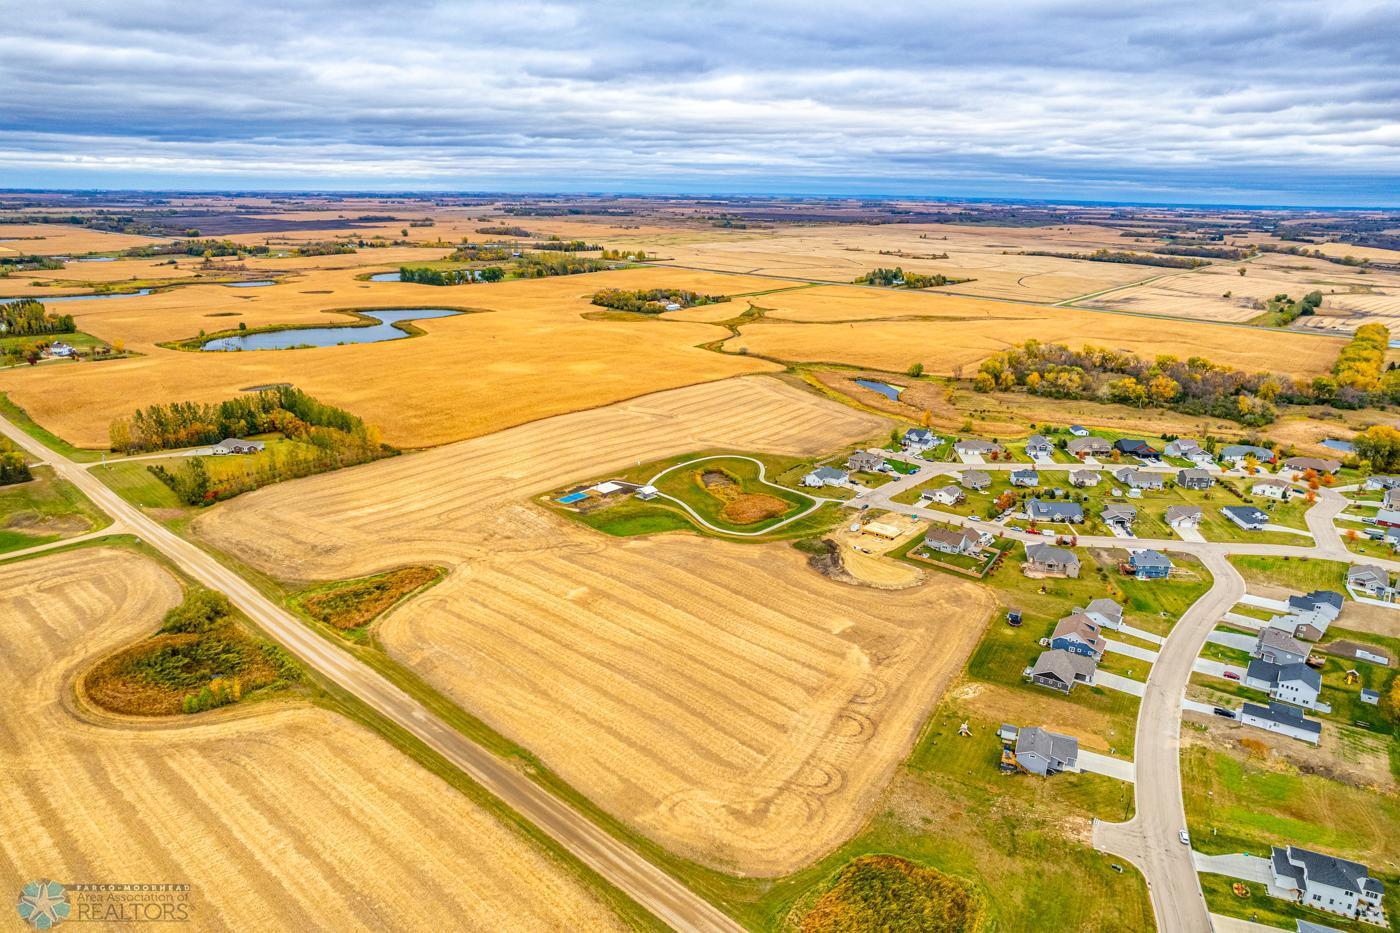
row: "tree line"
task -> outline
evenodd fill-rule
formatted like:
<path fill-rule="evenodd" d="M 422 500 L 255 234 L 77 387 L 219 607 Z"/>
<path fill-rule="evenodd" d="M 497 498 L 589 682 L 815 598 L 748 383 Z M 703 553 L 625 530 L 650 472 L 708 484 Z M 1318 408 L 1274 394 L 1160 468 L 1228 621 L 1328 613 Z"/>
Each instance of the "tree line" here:
<path fill-rule="evenodd" d="M 400 268 L 400 281 L 427 285 L 444 286 L 470 284 L 477 282 L 497 282 L 506 278 L 504 269 L 494 266 L 476 270 L 468 269 L 436 269 L 428 267 L 409 267 L 405 266 Z"/>
<path fill-rule="evenodd" d="M 658 314 L 666 310 L 668 304 L 677 304 L 684 308 L 731 301 L 729 297 L 724 295 L 712 296 L 681 289 L 656 288 L 635 290 L 605 289 L 593 294 L 591 304 L 617 310 L 637 313 Z"/>
<path fill-rule="evenodd" d="M 178 402 L 152 405 L 136 411 L 131 417 L 115 419 L 110 428 L 111 450 L 121 452 L 134 453 L 212 444 L 224 439 L 279 431 L 290 437 L 305 435 L 317 427 L 362 439 L 366 446 L 380 446 L 377 430 L 345 410 L 321 402 L 295 387 L 282 386 L 215 403 Z"/>
<path fill-rule="evenodd" d="M 13 301 L 0 303 L 0 336 L 11 337 L 73 333 L 77 330 L 72 315 L 55 315 L 48 313 L 40 299 L 22 298 Z"/>
<path fill-rule="evenodd" d="M 879 267 L 854 280 L 856 284 L 866 284 L 887 287 L 899 287 L 915 289 L 941 287 L 950 284 L 957 284 L 973 281 L 966 278 L 951 278 L 940 273 L 924 274 L 904 271 L 901 267 L 887 268 Z"/>
<path fill-rule="evenodd" d="M 1160 255 L 1101 248 L 1091 253 L 1044 251 L 1021 251 L 1020 256 L 1039 256 L 1086 261 L 1125 263 L 1172 268 L 1191 269 L 1209 264 L 1205 260 L 1190 256 Z"/>
<path fill-rule="evenodd" d="M 552 237 L 548 239 L 531 243 L 532 248 L 547 251 L 570 252 L 597 251 L 604 249 L 601 245 L 588 243 L 582 240 L 565 241 L 556 237 Z"/>
<path fill-rule="evenodd" d="M 532 278 L 589 273 L 608 270 L 613 267 L 607 262 L 599 259 L 563 254 L 556 257 L 550 256 L 526 255 L 519 260 L 516 271 L 521 278 Z"/>
<path fill-rule="evenodd" d="M 496 226 L 487 226 L 476 228 L 476 232 L 483 235 L 498 236 L 520 239 L 530 239 L 535 235 L 529 230 L 520 226 L 498 225 Z"/>

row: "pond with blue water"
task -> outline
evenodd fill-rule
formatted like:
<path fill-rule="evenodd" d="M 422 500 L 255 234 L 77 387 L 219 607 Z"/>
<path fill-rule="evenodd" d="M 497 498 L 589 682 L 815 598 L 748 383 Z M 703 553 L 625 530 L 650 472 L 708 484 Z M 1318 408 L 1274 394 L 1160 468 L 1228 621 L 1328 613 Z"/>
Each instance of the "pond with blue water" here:
<path fill-rule="evenodd" d="M 245 281 L 220 283 L 227 287 L 242 288 L 261 287 L 270 286 L 276 284 L 274 280 L 259 280 L 257 281 Z"/>
<path fill-rule="evenodd" d="M 69 301 L 79 301 L 112 299 L 138 297 L 151 294 L 151 289 L 144 288 L 133 292 L 56 296 L 37 295 L 0 298 L 0 302 L 21 300 L 25 298 L 32 298 L 45 303 Z"/>
<path fill-rule="evenodd" d="M 369 277 L 369 281 L 380 282 L 397 282 L 401 281 L 401 272 L 386 272 L 374 274 Z"/>
<path fill-rule="evenodd" d="M 358 313 L 379 322 L 371 325 L 330 325 L 241 334 L 209 340 L 199 348 L 205 351 L 221 351 L 268 350 L 370 343 L 401 339 L 411 336 L 409 332 L 396 325 L 412 321 L 453 316 L 464 312 L 438 308 L 363 311 Z"/>
<path fill-rule="evenodd" d="M 898 400 L 903 388 L 886 383 L 860 378 L 854 379 L 854 383 L 863 387 L 877 392 L 892 400 Z"/>

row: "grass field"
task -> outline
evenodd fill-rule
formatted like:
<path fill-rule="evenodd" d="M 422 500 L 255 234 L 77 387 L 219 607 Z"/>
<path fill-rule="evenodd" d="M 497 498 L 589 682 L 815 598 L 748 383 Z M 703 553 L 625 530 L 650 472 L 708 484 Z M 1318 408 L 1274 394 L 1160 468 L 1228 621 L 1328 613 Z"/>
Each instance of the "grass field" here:
<path fill-rule="evenodd" d="M 0 836 L 0 883 L 13 890 L 35 877 L 175 879 L 192 883 L 191 926 L 209 930 L 272 928 L 291 923 L 310 929 L 404 924 L 418 928 L 553 929 L 574 928 L 623 929 L 618 917 L 569 870 L 516 830 L 419 767 L 373 733 L 327 710 L 299 703 L 259 703 L 153 730 L 71 708 L 64 695 L 69 681 L 91 661 L 151 631 L 163 611 L 180 601 L 180 584 L 156 563 L 126 551 L 90 548 L 0 568 L 0 633 L 7 647 L 0 683 L 7 699 L 0 755 L 8 830 Z"/>
<path fill-rule="evenodd" d="M 1303 558 L 1236 555 L 1230 557 L 1231 562 L 1244 578 L 1246 583 L 1280 587 L 1297 592 L 1304 592 L 1316 589 L 1329 589 L 1346 595 L 1346 577 L 1348 565 L 1340 562 Z"/>
<path fill-rule="evenodd" d="M 34 479 L 25 483 L 0 486 L 0 553 L 26 548 L 97 530 L 110 524 L 110 519 L 93 505 L 76 487 L 56 477 L 49 466 L 36 466 L 32 468 Z"/>

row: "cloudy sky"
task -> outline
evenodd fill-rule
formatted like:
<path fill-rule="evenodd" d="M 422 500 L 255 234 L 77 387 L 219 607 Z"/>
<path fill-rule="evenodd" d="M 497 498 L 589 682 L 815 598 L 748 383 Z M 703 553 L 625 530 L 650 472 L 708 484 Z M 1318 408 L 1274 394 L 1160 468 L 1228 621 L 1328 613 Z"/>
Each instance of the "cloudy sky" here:
<path fill-rule="evenodd" d="M 314 188 L 673 192 L 865 193 L 1230 203 L 1400 205 L 1400 2 L 1075 2 L 871 4 L 779 2 L 299 2 L 213 4 L 10 0 L 0 35 L 0 187 Z"/>

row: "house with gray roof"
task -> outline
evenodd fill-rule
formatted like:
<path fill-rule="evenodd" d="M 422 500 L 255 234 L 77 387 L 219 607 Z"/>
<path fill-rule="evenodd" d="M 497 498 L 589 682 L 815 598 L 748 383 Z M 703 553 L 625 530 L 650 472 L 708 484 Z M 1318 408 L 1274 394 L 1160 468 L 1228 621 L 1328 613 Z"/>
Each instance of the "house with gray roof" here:
<path fill-rule="evenodd" d="M 1196 440 L 1187 438 L 1179 438 L 1166 444 L 1164 452 L 1167 456 L 1187 459 L 1202 449 Z"/>
<path fill-rule="evenodd" d="M 1286 847 L 1272 846 L 1270 861 L 1273 887 L 1295 893 L 1299 904 L 1343 916 L 1374 923 L 1383 923 L 1383 882 L 1370 876 L 1367 865 L 1290 845 Z"/>
<path fill-rule="evenodd" d="M 845 471 L 829 466 L 821 466 L 808 473 L 800 480 L 800 485 L 808 487 L 843 486 L 848 483 L 849 477 Z"/>
<path fill-rule="evenodd" d="M 1282 461 L 1281 468 L 1298 473 L 1305 473 L 1310 469 L 1319 474 L 1335 474 L 1341 469 L 1341 463 L 1335 460 L 1310 457 L 1292 457 Z"/>
<path fill-rule="evenodd" d="M 934 489 L 927 489 L 922 492 L 920 497 L 922 502 L 940 505 L 957 505 L 966 500 L 966 493 L 959 487 L 955 485 L 949 485 Z"/>
<path fill-rule="evenodd" d="M 1078 578 L 1080 570 L 1080 562 L 1077 556 L 1070 550 L 1043 543 L 1029 543 L 1025 545 L 1026 559 L 1022 569 L 1027 576 L 1058 576 Z"/>
<path fill-rule="evenodd" d="M 1130 530 L 1137 517 L 1137 509 L 1131 505 L 1121 504 L 1110 504 L 1101 511 L 1100 516 L 1104 523 L 1111 526 L 1115 526 L 1126 531 Z"/>
<path fill-rule="evenodd" d="M 1164 482 L 1162 474 L 1126 467 L 1116 471 L 1114 475 L 1117 481 L 1132 489 L 1144 489 L 1159 490 L 1164 488 Z"/>
<path fill-rule="evenodd" d="M 1076 470 L 1070 472 L 1069 477 L 1070 484 L 1079 488 L 1084 488 L 1096 486 L 1100 481 L 1099 471 L 1095 470 Z"/>
<path fill-rule="evenodd" d="M 1035 469 L 1031 468 L 1019 469 L 1011 471 L 1009 478 L 1011 485 L 1021 487 L 1034 487 L 1039 485 L 1039 474 Z"/>
<path fill-rule="evenodd" d="M 1304 663 L 1295 663 L 1280 665 L 1257 659 L 1249 661 L 1244 680 L 1245 685 L 1267 692 L 1272 699 L 1309 709 L 1320 709 L 1330 712 L 1330 706 L 1319 702 L 1321 686 L 1321 674 Z"/>
<path fill-rule="evenodd" d="M 1259 463 L 1272 463 L 1275 458 L 1274 452 L 1268 448 L 1252 445 L 1228 445 L 1220 450 L 1220 461 L 1236 468 L 1242 467 L 1249 456 L 1253 456 Z"/>
<path fill-rule="evenodd" d="M 1362 485 L 1365 490 L 1372 491 L 1384 489 L 1389 489 L 1400 488 L 1400 475 L 1374 474 L 1365 479 Z"/>
<path fill-rule="evenodd" d="M 1062 500 L 1053 500 L 1032 498 L 1027 501 L 1026 512 L 1029 519 L 1039 522 L 1078 524 L 1084 522 L 1084 514 L 1081 504 Z"/>
<path fill-rule="evenodd" d="M 1135 576 L 1140 580 L 1151 579 L 1160 579 L 1168 577 L 1173 567 L 1172 563 L 1166 555 L 1157 550 L 1147 549 L 1132 552 L 1129 561 L 1129 566 Z"/>
<path fill-rule="evenodd" d="M 1262 479 L 1254 482 L 1250 488 L 1251 494 L 1279 501 L 1287 502 L 1292 494 L 1292 487 L 1286 482 L 1274 479 Z"/>
<path fill-rule="evenodd" d="M 1042 776 L 1063 772 L 1077 772 L 1078 745 L 1077 739 L 1036 727 L 1029 727 L 1018 730 L 1014 752 L 1017 763 L 1028 772 Z"/>
<path fill-rule="evenodd" d="M 211 455 L 226 455 L 259 453 L 265 449 L 265 442 L 233 438 L 227 438 L 211 446 L 210 451 Z"/>
<path fill-rule="evenodd" d="M 1038 434 L 1034 434 L 1026 441 L 1025 450 L 1028 455 L 1033 457 L 1040 456 L 1051 456 L 1053 453 L 1054 445 L 1049 439 L 1042 435 Z"/>
<path fill-rule="evenodd" d="M 1307 719 L 1300 710 L 1287 704 L 1271 700 L 1266 706 L 1247 702 L 1243 704 L 1239 714 L 1239 721 L 1243 724 L 1253 726 L 1314 744 L 1320 743 L 1321 723 L 1315 720 Z"/>
<path fill-rule="evenodd" d="M 1079 458 L 1105 456 L 1109 454 L 1112 449 L 1110 442 L 1101 437 L 1089 435 L 1091 436 L 1075 437 L 1067 442 L 1066 449 L 1069 454 Z"/>
<path fill-rule="evenodd" d="M 1179 469 L 1176 479 L 1177 485 L 1187 489 L 1202 490 L 1211 488 L 1215 482 L 1215 478 L 1209 471 L 1198 468 Z"/>
<path fill-rule="evenodd" d="M 937 528 L 930 528 L 925 535 L 925 544 L 931 549 L 942 553 L 955 554 L 973 554 L 979 550 L 982 536 L 978 532 L 968 529 L 953 530 Z"/>
<path fill-rule="evenodd" d="M 1097 598 L 1081 609 L 1076 609 L 1075 612 L 1083 614 L 1100 627 L 1115 630 L 1121 629 L 1123 622 L 1123 607 L 1114 600 L 1107 598 Z"/>
<path fill-rule="evenodd" d="M 892 471 L 882 455 L 866 450 L 859 450 L 852 453 L 848 458 L 846 465 L 847 469 L 853 472 L 878 473 L 887 473 Z"/>
<path fill-rule="evenodd" d="M 1203 516 L 1203 510 L 1197 506 L 1183 505 L 1169 506 L 1165 512 L 1164 519 L 1169 526 L 1177 530 L 1198 528 Z"/>
<path fill-rule="evenodd" d="M 964 487 L 978 491 L 986 490 L 991 484 L 991 475 L 985 471 L 969 470 L 961 472 L 960 481 Z"/>
<path fill-rule="evenodd" d="M 1005 452 L 1005 448 L 999 444 L 979 439 L 961 439 L 954 444 L 954 451 L 961 456 L 989 456 L 993 454 L 999 455 Z"/>
<path fill-rule="evenodd" d="M 1082 613 L 1073 613 L 1059 621 L 1050 638 L 1050 648 L 1065 650 L 1095 658 L 1097 660 L 1101 659 L 1106 648 L 1106 641 L 1098 624 Z"/>
<path fill-rule="evenodd" d="M 1251 652 L 1252 657 L 1267 662 L 1281 665 L 1305 662 L 1310 652 L 1309 647 L 1284 628 L 1268 625 L 1259 631 L 1255 645 Z"/>
<path fill-rule="evenodd" d="M 1353 565 L 1348 569 L 1347 585 L 1350 590 L 1370 598 L 1393 602 L 1394 597 L 1388 572 L 1383 568 L 1372 565 Z"/>
<path fill-rule="evenodd" d="M 919 453 L 936 447 L 943 440 L 926 428 L 911 428 L 906 431 L 901 439 L 901 445 L 903 449 L 911 453 Z"/>
<path fill-rule="evenodd" d="M 1027 669 L 1027 675 L 1031 682 L 1069 695 L 1076 683 L 1092 684 L 1094 675 L 1097 669 L 1097 663 L 1094 658 L 1064 650 L 1054 649 L 1042 652 L 1033 665 Z"/>
<path fill-rule="evenodd" d="M 1253 506 L 1222 506 L 1220 513 L 1240 527 L 1249 530 L 1259 530 L 1269 523 L 1269 518 L 1268 514 Z"/>

